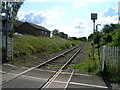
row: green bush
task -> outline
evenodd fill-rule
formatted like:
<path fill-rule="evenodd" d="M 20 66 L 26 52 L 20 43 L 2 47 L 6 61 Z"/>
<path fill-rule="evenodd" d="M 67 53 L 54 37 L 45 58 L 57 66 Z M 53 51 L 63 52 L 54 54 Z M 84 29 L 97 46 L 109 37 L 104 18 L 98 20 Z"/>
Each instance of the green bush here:
<path fill-rule="evenodd" d="M 88 72 L 94 74 L 98 74 L 99 70 L 99 61 L 95 60 L 84 60 L 83 62 L 74 66 L 74 68 L 78 69 L 80 71 Z"/>
<path fill-rule="evenodd" d="M 100 70 L 99 72 L 100 68 L 100 63 L 98 59 L 97 49 L 95 47 L 95 54 L 94 52 L 95 59 L 93 59 L 91 54 L 92 52 L 92 50 L 91 43 L 88 43 L 87 45 L 86 56 L 85 60 L 83 60 L 78 64 L 72 67 L 80 71 L 87 72 L 93 74 L 99 74 Z"/>
<path fill-rule="evenodd" d="M 36 54 L 42 55 L 42 56 L 52 53 L 57 52 L 64 49 L 69 48 L 73 46 L 80 44 L 80 42 L 76 41 L 78 42 L 74 41 L 67 40 L 57 37 L 50 37 L 52 38 L 44 37 L 38 37 L 27 35 L 22 36 L 18 35 L 14 35 L 14 48 L 13 55 L 14 53 L 14 58 L 23 57 L 31 57 L 35 55 Z M 74 45 L 73 44 L 74 42 Z"/>

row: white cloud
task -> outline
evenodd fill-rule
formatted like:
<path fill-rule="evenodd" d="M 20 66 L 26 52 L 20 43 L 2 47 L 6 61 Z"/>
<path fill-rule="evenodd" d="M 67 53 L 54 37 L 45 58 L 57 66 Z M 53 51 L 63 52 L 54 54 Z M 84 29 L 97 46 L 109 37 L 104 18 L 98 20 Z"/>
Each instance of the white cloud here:
<path fill-rule="evenodd" d="M 109 7 L 109 8 L 105 10 L 105 11 L 101 13 L 103 16 L 104 17 L 111 16 L 118 15 L 118 9 L 117 11 L 113 8 Z"/>
<path fill-rule="evenodd" d="M 79 8 L 85 6 L 86 4 L 86 2 L 80 1 L 76 1 L 74 4 L 75 9 L 76 8 Z"/>
<path fill-rule="evenodd" d="M 18 20 L 30 22 L 36 24 L 42 24 L 46 21 L 46 17 L 41 13 L 43 12 L 37 12 L 33 11 L 27 12 L 23 11 L 19 11 L 17 17 L 20 19 Z"/>
<path fill-rule="evenodd" d="M 19 20 L 21 20 L 25 17 L 23 16 L 27 13 L 24 11 L 19 11 L 17 15 L 17 18 L 18 16 Z"/>
<path fill-rule="evenodd" d="M 53 8 L 54 9 L 43 11 L 36 11 L 38 12 L 34 11 L 27 12 L 23 11 L 19 11 L 17 15 L 18 19 L 22 21 L 26 21 L 36 24 L 45 26 L 49 27 L 53 27 L 52 26 L 53 23 L 54 25 L 53 20 L 60 20 L 62 15 L 64 15 L 64 12 L 61 11 L 62 7 L 61 6 L 57 6 Z"/>
<path fill-rule="evenodd" d="M 57 7 L 59 6 L 55 7 L 51 10 L 46 10 L 48 11 L 43 12 L 44 14 L 47 18 L 48 19 L 60 19 L 61 16 L 64 15 L 64 11 L 63 13 L 61 10 L 62 7 Z"/>
<path fill-rule="evenodd" d="M 90 21 L 78 18 L 77 18 L 75 22 L 76 22 L 76 26 L 75 24 L 74 27 L 79 30 L 78 31 L 79 36 L 89 36 L 92 32 L 93 34 L 93 23 L 90 19 Z M 114 24 L 118 23 L 118 15 L 114 15 L 110 16 L 112 15 L 109 16 L 109 15 L 105 17 L 104 18 L 104 13 L 105 13 L 109 10 L 105 10 L 107 11 L 103 13 L 103 12 L 98 15 L 98 19 L 96 20 L 96 24 L 101 24 L 101 26 L 99 26 L 99 31 L 102 29 L 105 24 L 107 24 L 114 23 Z"/>
<path fill-rule="evenodd" d="M 84 1 L 91 2 L 95 2 L 99 3 L 104 1 L 106 0 L 86 0 Z"/>
<path fill-rule="evenodd" d="M 97 3 L 104 2 L 118 2 L 118 0 L 87 0 L 85 1 L 92 2 L 99 2 Z"/>
<path fill-rule="evenodd" d="M 87 37 L 88 36 L 93 32 L 93 22 L 90 20 L 86 20 L 79 18 L 77 18 L 73 21 L 72 22 L 76 23 L 75 24 L 71 26 L 68 27 L 60 25 L 61 24 L 57 24 L 54 22 L 55 18 L 57 20 L 61 19 L 62 15 L 66 14 L 63 12 L 62 11 L 62 7 L 58 6 L 60 7 L 55 7 L 51 10 L 43 11 L 35 12 L 33 11 L 29 12 L 19 11 L 18 15 L 19 19 L 19 20 L 26 19 L 26 14 L 28 19 L 29 17 L 29 21 L 30 19 L 33 23 L 35 22 L 37 23 L 36 24 L 44 26 L 50 30 L 57 29 L 59 29 L 60 32 L 63 32 L 69 35 L 70 36 L 82 37 L 85 36 Z M 103 16 L 105 12 L 106 13 L 107 12 L 109 8 L 103 12 L 99 13 L 98 16 L 98 20 L 96 20 L 96 24 L 102 24 L 101 28 L 100 26 L 99 29 L 99 30 L 104 26 L 103 25 L 112 23 L 116 23 L 118 22 L 117 18 L 119 17 L 116 15 L 109 16 L 109 15 L 105 17 Z M 36 22 L 37 20 L 39 22 Z"/>
<path fill-rule="evenodd" d="M 105 17 L 99 16 L 101 17 L 97 20 L 97 24 L 98 23 L 102 24 L 102 28 L 105 24 L 115 23 L 114 24 L 118 23 L 118 15 L 113 15 L 115 16 L 109 16 Z"/>
<path fill-rule="evenodd" d="M 98 3 L 111 2 L 118 2 L 120 0 L 81 0 L 84 2 L 91 2 Z M 79 1 L 80 0 L 78 0 L 78 1 Z"/>
<path fill-rule="evenodd" d="M 98 21 L 97 19 L 96 23 L 100 23 L 102 27 L 106 24 L 114 23 L 114 24 L 118 23 L 118 16 L 117 11 L 113 8 L 110 7 L 103 12 L 101 12 L 98 16 Z M 111 10 L 112 8 L 112 12 Z"/>
<path fill-rule="evenodd" d="M 85 1 L 90 2 L 99 2 L 97 3 L 104 2 L 118 2 L 120 0 L 25 0 L 28 2 L 69 2 L 73 3 L 77 1 L 78 1 L 87 2 Z"/>
<path fill-rule="evenodd" d="M 92 33 L 92 22 L 90 20 L 89 22 L 83 19 L 77 18 L 75 22 L 77 22 L 75 26 L 74 24 L 74 28 L 78 29 L 78 31 L 79 37 L 83 37 L 86 36 L 86 37 Z"/>
<path fill-rule="evenodd" d="M 74 7 L 77 8 L 83 7 L 90 3 L 98 3 L 111 2 L 118 2 L 118 0 L 74 0 L 70 1 L 72 2 Z"/>

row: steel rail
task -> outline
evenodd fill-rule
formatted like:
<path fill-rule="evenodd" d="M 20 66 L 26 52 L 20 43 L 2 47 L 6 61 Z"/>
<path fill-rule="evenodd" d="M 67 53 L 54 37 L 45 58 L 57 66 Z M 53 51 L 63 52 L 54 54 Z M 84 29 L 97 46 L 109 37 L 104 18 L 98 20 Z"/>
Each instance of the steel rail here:
<path fill-rule="evenodd" d="M 73 59 L 80 51 L 83 47 L 82 47 L 74 53 L 69 59 L 57 72 L 50 78 L 38 89 L 40 90 L 44 90 L 55 80 L 62 71 Z"/>
<path fill-rule="evenodd" d="M 48 63 L 64 55 L 65 54 L 66 54 L 75 49 L 81 46 L 83 44 L 81 44 L 68 50 L 50 59 L 42 63 L 31 68 L 20 73 L 9 79 L 3 82 L 2 81 L 2 85 L 1 83 L 0 86 L 11 81 L 24 74 L 35 69 L 44 65 L 47 63 Z"/>

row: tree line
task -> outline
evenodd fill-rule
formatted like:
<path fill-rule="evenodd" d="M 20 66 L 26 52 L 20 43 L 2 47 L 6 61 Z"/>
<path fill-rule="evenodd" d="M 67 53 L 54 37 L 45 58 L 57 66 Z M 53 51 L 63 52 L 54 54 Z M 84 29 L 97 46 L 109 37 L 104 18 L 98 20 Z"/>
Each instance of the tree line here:
<path fill-rule="evenodd" d="M 60 31 L 56 29 L 55 28 L 52 32 L 53 37 L 56 36 L 66 39 L 68 39 L 68 35 L 63 32 L 58 32 Z"/>
<path fill-rule="evenodd" d="M 105 25 L 104 25 L 103 29 L 99 32 L 95 32 L 94 34 L 90 34 L 88 37 L 88 41 L 92 41 L 94 38 L 94 43 L 100 45 L 115 46 L 119 46 L 120 48 L 120 25 L 118 24 L 109 24 L 111 25 L 107 24 Z"/>
<path fill-rule="evenodd" d="M 52 31 L 53 38 L 55 36 L 57 36 L 64 39 L 75 40 L 83 41 L 83 42 L 87 41 L 87 38 L 85 37 L 78 37 L 80 38 L 74 37 L 70 37 L 66 34 L 63 32 L 59 32 L 59 30 L 55 29 Z"/>

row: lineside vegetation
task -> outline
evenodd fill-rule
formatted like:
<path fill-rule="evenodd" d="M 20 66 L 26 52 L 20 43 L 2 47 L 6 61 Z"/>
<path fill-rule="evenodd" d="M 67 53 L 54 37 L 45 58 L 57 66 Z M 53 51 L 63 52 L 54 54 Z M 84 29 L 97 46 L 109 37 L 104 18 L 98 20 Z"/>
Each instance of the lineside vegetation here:
<path fill-rule="evenodd" d="M 27 64 L 33 61 L 27 60 L 29 61 L 25 60 L 31 58 L 35 58 L 39 57 L 40 58 L 45 56 L 46 55 L 54 53 L 62 50 L 68 48 L 75 46 L 81 43 L 80 41 L 70 40 L 64 39 L 57 37 L 50 37 L 52 38 L 46 37 L 38 37 L 27 35 L 15 35 L 13 36 L 14 40 L 14 44 L 13 42 L 14 46 L 13 44 L 14 48 L 13 51 L 14 59 L 11 61 L 9 62 L 13 64 L 17 62 L 19 61 L 17 60 L 22 61 L 18 63 L 21 63 L 26 66 L 30 66 L 25 64 Z"/>
<path fill-rule="evenodd" d="M 99 74 L 100 72 L 100 60 L 99 62 L 98 57 L 97 48 L 95 48 L 94 54 L 94 58 L 93 60 L 92 53 L 92 49 L 91 42 L 88 42 L 87 44 L 87 48 L 85 52 L 86 57 L 84 58 L 86 59 L 82 60 L 79 64 L 73 66 L 74 69 L 75 67 L 76 71 L 87 72 L 90 74 Z"/>

